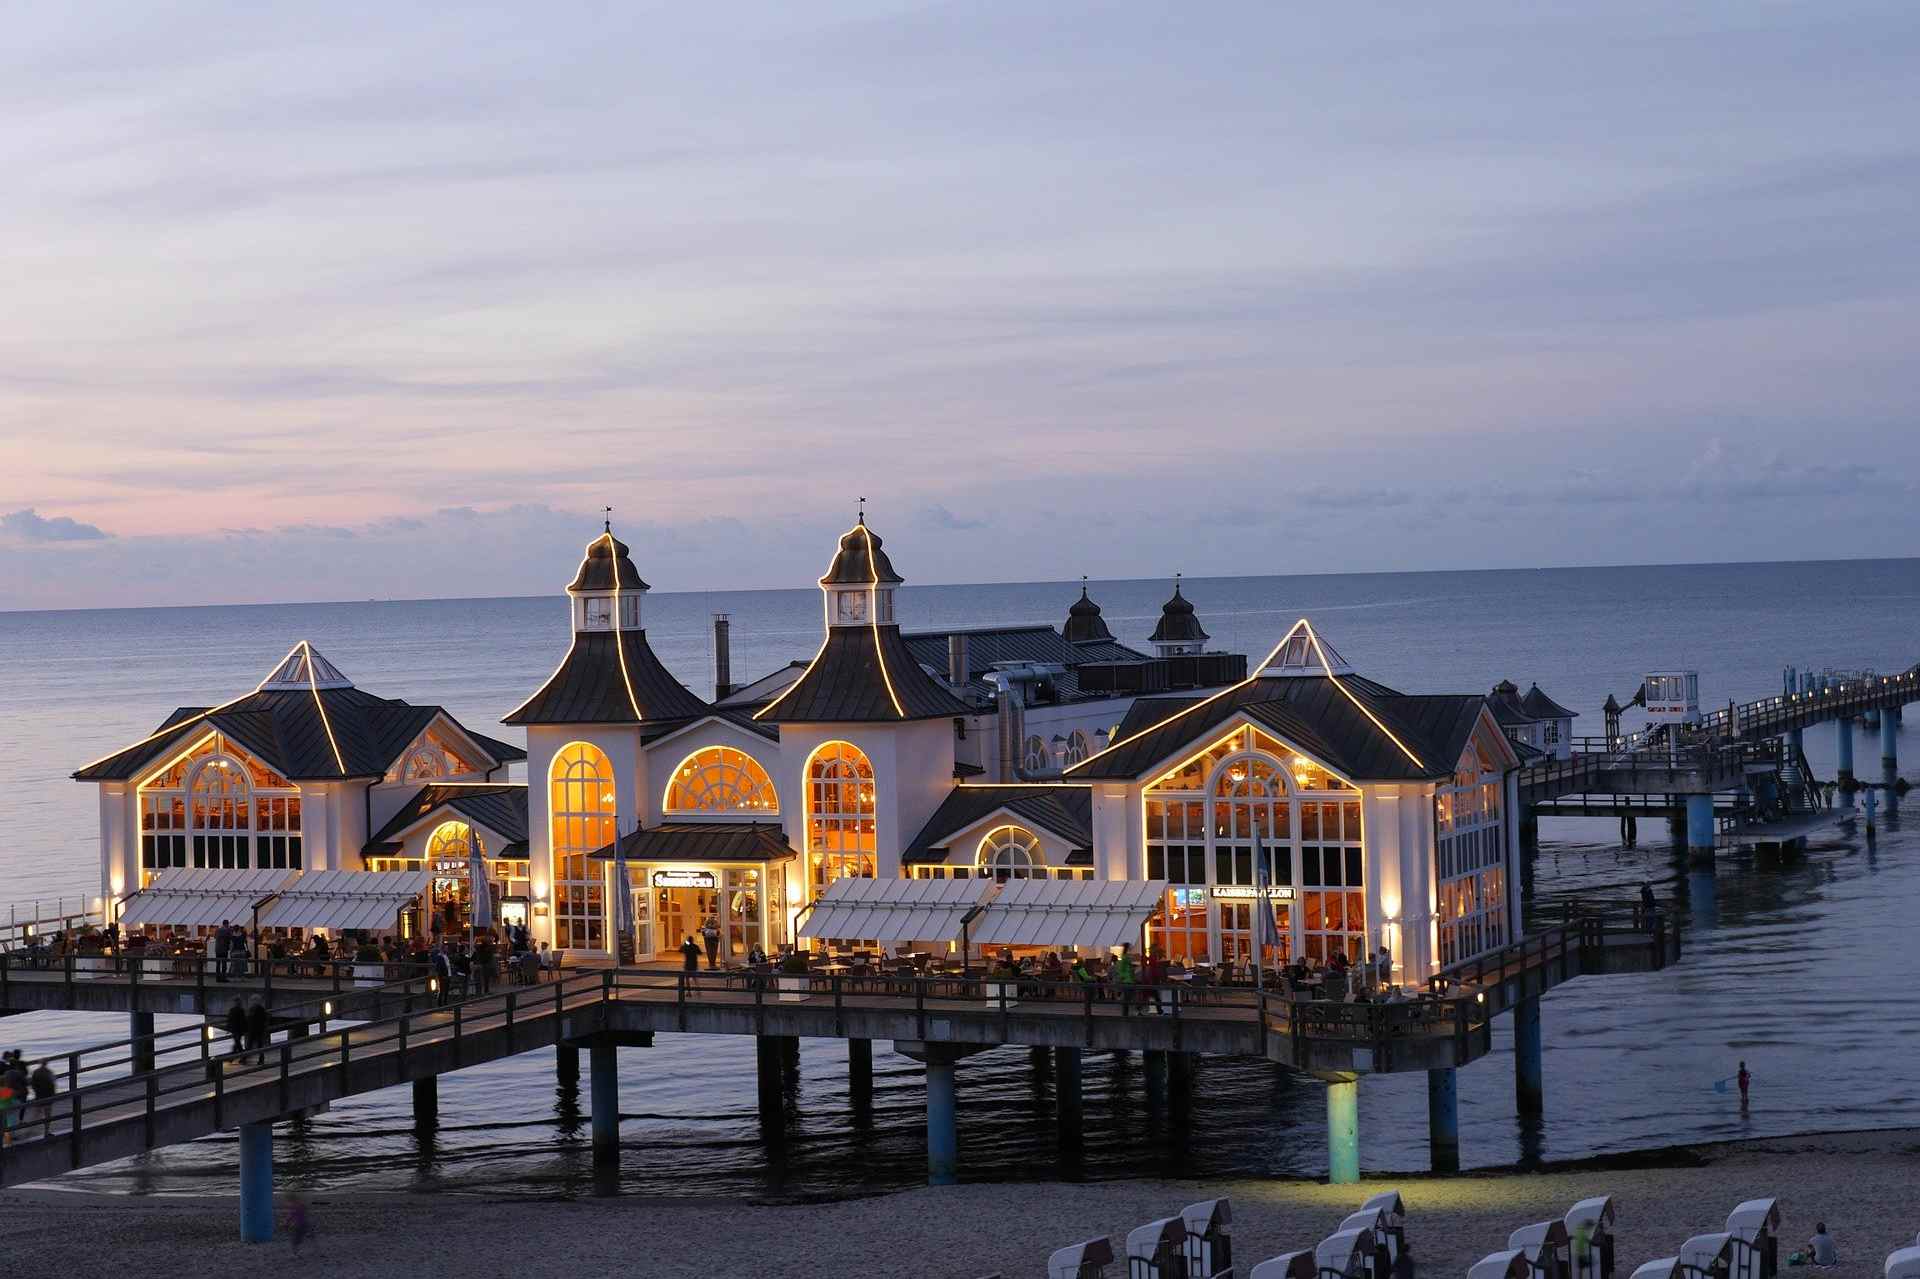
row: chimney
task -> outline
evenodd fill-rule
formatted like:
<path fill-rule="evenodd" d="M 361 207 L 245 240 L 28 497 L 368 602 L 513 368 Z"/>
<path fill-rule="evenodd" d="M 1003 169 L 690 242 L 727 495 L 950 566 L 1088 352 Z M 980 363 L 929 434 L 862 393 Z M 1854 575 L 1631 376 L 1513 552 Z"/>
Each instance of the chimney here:
<path fill-rule="evenodd" d="M 968 637 L 963 633 L 953 633 L 948 636 L 948 682 L 957 688 L 964 687 L 968 683 L 969 665 Z"/>
<path fill-rule="evenodd" d="M 1020 780 L 1018 769 L 1024 742 L 1024 692 L 1008 675 L 997 673 L 990 677 L 995 689 L 998 755 L 997 780 L 1006 784 Z"/>
<path fill-rule="evenodd" d="M 714 613 L 713 619 L 714 671 L 714 700 L 719 701 L 733 691 L 730 670 L 730 615 L 725 613 Z"/>

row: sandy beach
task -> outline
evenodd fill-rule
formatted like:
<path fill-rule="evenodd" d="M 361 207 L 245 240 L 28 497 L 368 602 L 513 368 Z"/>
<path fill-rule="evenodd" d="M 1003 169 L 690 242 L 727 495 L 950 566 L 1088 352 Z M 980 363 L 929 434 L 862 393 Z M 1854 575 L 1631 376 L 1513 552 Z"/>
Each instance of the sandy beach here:
<path fill-rule="evenodd" d="M 1920 1131 L 1900 1130 L 1688 1147 L 1543 1172 L 1377 1179 L 1355 1188 L 1277 1181 L 969 1185 L 802 1206 L 667 1199 L 551 1201 L 443 1196 L 320 1195 L 309 1206 L 316 1235 L 301 1254 L 302 1273 L 440 1276 L 584 1274 L 616 1267 L 641 1276 L 739 1276 L 748 1279 L 843 1275 L 938 1279 L 1041 1275 L 1048 1250 L 1104 1232 L 1111 1236 L 1198 1199 L 1227 1194 L 1235 1206 L 1235 1253 L 1242 1274 L 1257 1260 L 1317 1241 L 1370 1192 L 1398 1187 L 1409 1205 L 1409 1238 L 1424 1275 L 1458 1276 L 1520 1225 L 1559 1214 L 1580 1197 L 1611 1192 L 1620 1204 L 1618 1274 L 1673 1250 L 1690 1234 L 1719 1229 L 1730 1207 L 1746 1198 L 1773 1194 L 1782 1201 L 1786 1239 L 1798 1243 L 1824 1218 L 1838 1241 L 1844 1264 L 1821 1275 L 1879 1275 L 1885 1254 L 1920 1232 Z M 235 1199 L 144 1199 L 44 1191 L 0 1194 L 0 1251 L 17 1273 L 133 1268 L 146 1273 L 235 1273 L 292 1260 L 286 1240 L 252 1248 L 238 1242 Z"/>

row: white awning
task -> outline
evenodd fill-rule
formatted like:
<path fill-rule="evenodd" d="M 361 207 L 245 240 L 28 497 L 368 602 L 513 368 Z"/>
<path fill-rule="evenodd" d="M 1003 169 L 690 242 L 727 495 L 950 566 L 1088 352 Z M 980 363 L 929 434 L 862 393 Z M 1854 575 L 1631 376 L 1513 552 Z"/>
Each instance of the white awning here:
<path fill-rule="evenodd" d="M 908 941 L 941 942 L 959 940 L 964 919 L 979 906 L 981 898 L 994 884 L 988 880 L 887 879 L 847 878 L 834 881 L 802 921 L 797 933 L 804 938 L 856 938 L 888 943 Z"/>
<path fill-rule="evenodd" d="M 426 891 L 431 873 L 424 869 L 417 871 L 376 871 L 321 870 L 307 872 L 291 883 L 261 915 L 262 927 L 344 930 L 350 929 L 389 930 L 394 929 L 398 912 Z"/>
<path fill-rule="evenodd" d="M 1145 922 L 1162 905 L 1167 884 L 1163 881 L 1122 881 L 1013 879 L 999 885 L 1000 891 L 986 902 L 980 914 L 968 927 L 969 940 L 983 945 L 1106 948 L 1129 942 L 1139 944 Z"/>
<path fill-rule="evenodd" d="M 168 925 L 179 927 L 216 926 L 226 920 L 252 927 L 252 912 L 255 906 L 271 898 L 300 873 L 289 869 L 177 868 L 161 872 L 148 887 L 122 901 L 118 919 L 123 926 Z"/>

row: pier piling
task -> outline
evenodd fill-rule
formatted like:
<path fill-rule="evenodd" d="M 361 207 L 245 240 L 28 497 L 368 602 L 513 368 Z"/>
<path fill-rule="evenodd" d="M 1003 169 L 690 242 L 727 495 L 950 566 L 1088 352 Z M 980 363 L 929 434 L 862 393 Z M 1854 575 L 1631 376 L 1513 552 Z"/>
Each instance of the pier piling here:
<path fill-rule="evenodd" d="M 1359 1181 L 1357 1108 L 1358 1077 L 1353 1075 L 1327 1075 L 1327 1103 L 1329 1166 L 1329 1185 L 1353 1185 Z"/>
<path fill-rule="evenodd" d="M 436 1127 L 438 1116 L 438 1076 L 430 1076 L 414 1081 L 412 1085 L 414 1122 L 416 1130 L 424 1131 Z"/>
<path fill-rule="evenodd" d="M 1714 858 L 1715 829 L 1714 800 L 1712 794 L 1691 794 L 1686 797 L 1686 835 L 1688 859 L 1691 864 L 1711 866 Z"/>
<path fill-rule="evenodd" d="M 134 1011 L 130 1013 L 130 1025 L 129 1036 L 132 1041 L 132 1072 L 138 1074 L 151 1073 L 155 1068 L 154 1027 L 154 1014 L 150 1012 Z"/>
<path fill-rule="evenodd" d="M 612 1039 L 605 1036 L 597 1036 L 592 1042 L 590 1049 L 590 1092 L 593 1165 L 601 1168 L 618 1166 L 619 1160 L 618 1064 L 617 1049 Z"/>
<path fill-rule="evenodd" d="M 556 1071 L 557 1081 L 562 1085 L 578 1085 L 580 1071 L 579 1051 L 576 1046 L 564 1043 L 556 1044 Z"/>
<path fill-rule="evenodd" d="M 856 1098 L 871 1097 L 873 1083 L 872 1040 L 862 1038 L 849 1038 L 848 1044 L 849 1094 Z"/>
<path fill-rule="evenodd" d="M 1430 1159 L 1431 1170 L 1436 1173 L 1454 1173 L 1460 1170 L 1460 1158 L 1456 1069 L 1452 1068 L 1428 1069 L 1428 1092 Z"/>
<path fill-rule="evenodd" d="M 1851 717 L 1842 716 L 1836 719 L 1837 779 L 1843 787 L 1855 779 L 1854 758 L 1854 722 Z"/>
<path fill-rule="evenodd" d="M 1898 761 L 1897 754 L 1897 734 L 1899 722 L 1896 716 L 1889 712 L 1880 716 L 1880 748 L 1882 771 L 1889 782 L 1897 778 Z"/>
<path fill-rule="evenodd" d="M 1517 1113 L 1523 1116 L 1539 1116 L 1544 1110 L 1543 1059 L 1543 1042 L 1539 996 L 1519 1000 L 1513 1007 L 1513 1025 Z"/>
<path fill-rule="evenodd" d="M 1054 1049 L 1059 1145 L 1066 1150 L 1079 1150 L 1083 1139 L 1082 1070 L 1082 1050 L 1070 1047 L 1059 1047 Z"/>
<path fill-rule="evenodd" d="M 273 1193 L 272 1123 L 264 1121 L 242 1125 L 239 1129 L 240 1224 L 242 1241 L 248 1243 L 264 1243 L 272 1240 L 274 1222 Z"/>
<path fill-rule="evenodd" d="M 1142 1052 L 1146 1096 L 1150 1107 L 1159 1108 L 1164 1106 L 1167 1098 L 1169 1075 L 1169 1054 L 1163 1050 L 1148 1049 Z"/>
<path fill-rule="evenodd" d="M 926 1084 L 928 1173 L 929 1185 L 953 1185 L 957 1179 L 957 1101 L 954 1057 L 941 1051 L 928 1051 L 925 1063 Z"/>

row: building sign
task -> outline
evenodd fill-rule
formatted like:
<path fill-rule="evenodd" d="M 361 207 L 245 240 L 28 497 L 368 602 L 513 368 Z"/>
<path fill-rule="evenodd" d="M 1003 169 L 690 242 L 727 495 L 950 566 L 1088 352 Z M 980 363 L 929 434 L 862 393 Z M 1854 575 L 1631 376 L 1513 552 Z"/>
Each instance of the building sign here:
<path fill-rule="evenodd" d="M 657 870 L 652 873 L 652 885 L 657 888 L 685 888 L 712 889 L 716 887 L 716 878 L 713 872 L 702 870 Z"/>
<path fill-rule="evenodd" d="M 1214 899 L 1229 900 L 1255 900 L 1260 894 L 1260 890 L 1254 886 L 1236 885 L 1217 885 L 1210 890 Z M 1266 895 L 1270 900 L 1281 901 L 1290 901 L 1294 899 L 1294 889 L 1290 886 L 1271 886 L 1266 889 Z"/>

